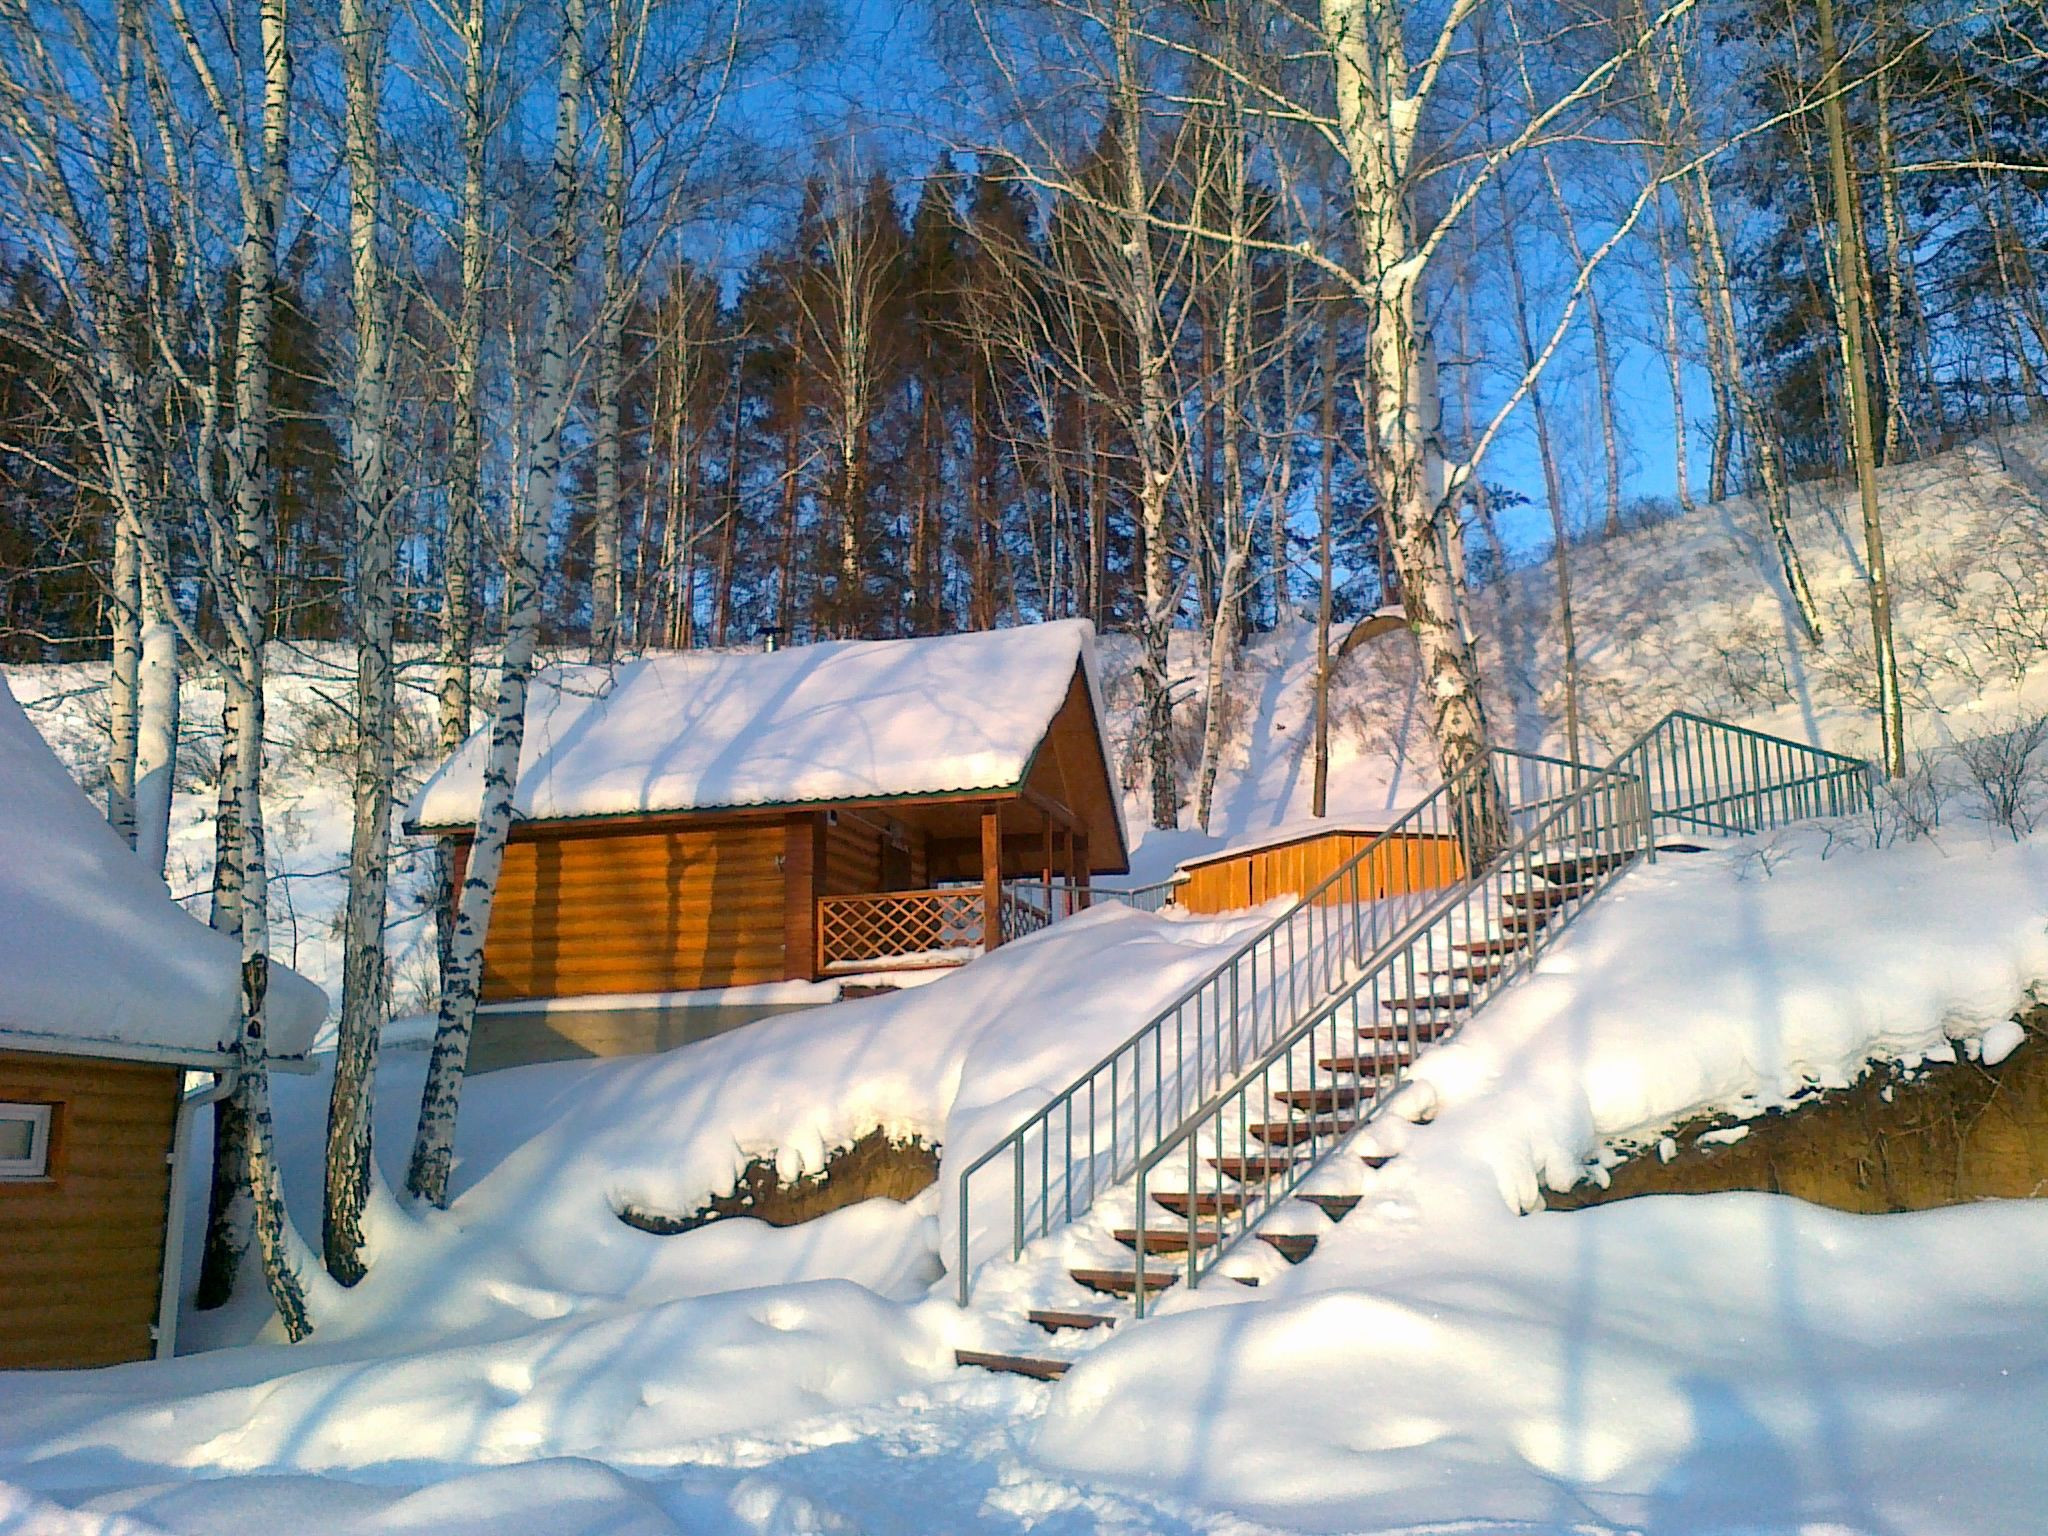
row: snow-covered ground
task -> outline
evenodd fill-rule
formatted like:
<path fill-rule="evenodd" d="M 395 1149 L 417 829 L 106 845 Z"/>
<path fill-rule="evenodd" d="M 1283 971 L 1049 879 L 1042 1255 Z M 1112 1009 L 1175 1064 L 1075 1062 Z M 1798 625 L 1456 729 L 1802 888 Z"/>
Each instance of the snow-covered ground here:
<path fill-rule="evenodd" d="M 1249 921 L 1185 922 L 1102 908 L 910 993 L 818 1008 L 653 1058 L 519 1068 L 468 1085 L 450 1211 L 372 1207 L 373 1272 L 355 1293 L 315 1290 L 316 1337 L 293 1348 L 264 1337 L 260 1295 L 186 1325 L 187 1359 L 73 1375 L 0 1374 L 0 1532 L 605 1532 L 1393 1532 L 1912 1535 L 2034 1529 L 2048 1496 L 2048 1205 L 2006 1201 L 1906 1217 L 1844 1217 L 1771 1196 L 1654 1197 L 1575 1213 L 1541 1211 L 1542 1189 L 1567 1186 L 1700 1112 L 1748 1114 L 1852 1077 L 1870 1060 L 1996 1059 L 2015 1045 L 2009 1015 L 2048 979 L 2048 838 L 1991 826 L 1960 784 L 1935 836 L 1874 846 L 1867 826 L 1805 827 L 1632 871 L 1523 979 L 1417 1066 L 1401 1102 L 1366 1133 L 1394 1161 L 1340 1172 L 1365 1199 L 1300 1268 L 1166 1298 L 1156 1319 L 1114 1330 L 1053 1387 L 954 1370 L 951 1351 L 1013 1328 L 1018 1294 L 990 1272 L 969 1312 L 951 1303 L 944 1207 L 959 1167 L 1223 954 Z M 1594 729 L 1606 748 L 1676 704 L 1867 749 L 1853 665 L 1791 650 L 1746 508 L 1728 507 L 1575 552 Z M 2003 594 L 2048 575 L 2021 560 L 2027 529 L 2045 530 L 2039 438 L 2023 475 L 1988 446 L 1892 473 L 1889 504 L 1920 741 L 1969 736 L 2048 705 L 2048 673 Z M 275 800 L 302 970 L 330 984 L 346 810 L 332 655 L 316 654 L 280 675 Z M 805 1168 L 876 1126 L 942 1145 L 941 1182 L 912 1203 L 870 1202 L 791 1230 L 740 1220 L 661 1238 L 617 1221 L 621 1204 L 689 1211 L 759 1153 Z M 1253 646 L 1213 827 L 1149 837 L 1141 871 L 1305 811 L 1309 632 L 1295 627 Z M 1429 786 L 1412 671 L 1398 637 L 1367 645 L 1340 674 L 1335 810 L 1366 817 Z M 1518 746 L 1553 745 L 1545 579 L 1530 571 L 1482 594 L 1476 613 Z M 314 1232 L 325 1080 L 278 1080 L 279 1145 L 299 1226 Z M 91 782 L 93 669 L 12 672 L 24 704 Z M 200 892 L 208 860 L 205 694 L 192 690 L 195 752 L 177 814 L 175 885 Z M 394 1174 L 408 1141 L 424 1057 L 395 1048 L 380 1071 L 379 1158 Z M 1840 498 L 1801 522 L 1823 602 L 1854 597 L 1853 541 L 1833 536 Z"/>

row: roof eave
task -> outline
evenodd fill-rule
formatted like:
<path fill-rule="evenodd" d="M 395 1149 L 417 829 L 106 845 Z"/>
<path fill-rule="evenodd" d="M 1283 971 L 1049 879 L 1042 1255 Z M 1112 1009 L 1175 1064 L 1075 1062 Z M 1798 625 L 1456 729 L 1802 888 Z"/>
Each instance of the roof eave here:
<path fill-rule="evenodd" d="M 223 1048 L 180 1047 L 52 1034 L 0 1025 L 0 1049 L 31 1054 L 56 1055 L 181 1067 L 189 1071 L 226 1071 L 234 1062 L 234 1052 Z M 309 1055 L 263 1057 L 266 1067 L 305 1075 L 315 1069 Z"/>

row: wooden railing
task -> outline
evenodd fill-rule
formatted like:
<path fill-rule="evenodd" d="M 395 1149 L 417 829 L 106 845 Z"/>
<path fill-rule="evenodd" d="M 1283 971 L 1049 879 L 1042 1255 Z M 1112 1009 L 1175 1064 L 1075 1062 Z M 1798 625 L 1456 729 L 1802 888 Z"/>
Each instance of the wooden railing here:
<path fill-rule="evenodd" d="M 820 973 L 872 966 L 917 957 L 930 957 L 935 965 L 966 958 L 965 952 L 982 950 L 986 936 L 980 887 L 961 887 L 820 897 L 817 905 L 817 966 Z"/>
<path fill-rule="evenodd" d="M 923 958 L 931 965 L 957 964 L 987 947 L 983 888 L 976 886 L 825 896 L 817 904 L 817 969 L 820 974 L 874 968 Z M 1094 889 L 1062 880 L 1048 882 L 1026 878 L 1004 882 L 999 917 L 1001 942 L 1014 941 L 1040 931 L 1095 904 L 1120 904 L 1155 912 L 1170 901 L 1176 881 L 1131 889 Z"/>

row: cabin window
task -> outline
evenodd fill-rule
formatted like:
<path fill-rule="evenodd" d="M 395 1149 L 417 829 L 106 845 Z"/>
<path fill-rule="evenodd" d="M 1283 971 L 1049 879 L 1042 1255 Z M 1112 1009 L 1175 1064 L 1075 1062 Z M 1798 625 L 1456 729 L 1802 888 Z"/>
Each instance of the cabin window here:
<path fill-rule="evenodd" d="M 50 1131 L 53 1106 L 49 1104 L 15 1103 L 0 1102 L 0 1179 L 41 1179 L 48 1173 Z"/>

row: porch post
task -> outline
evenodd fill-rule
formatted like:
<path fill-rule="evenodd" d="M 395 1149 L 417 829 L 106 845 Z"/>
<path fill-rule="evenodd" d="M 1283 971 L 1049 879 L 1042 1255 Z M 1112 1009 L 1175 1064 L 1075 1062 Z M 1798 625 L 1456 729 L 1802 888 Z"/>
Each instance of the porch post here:
<path fill-rule="evenodd" d="M 1070 835 L 1069 850 L 1070 879 L 1075 889 L 1075 900 L 1079 909 L 1088 909 L 1092 904 L 1089 863 L 1087 851 L 1088 841 L 1084 833 L 1076 832 Z"/>
<path fill-rule="evenodd" d="M 991 951 L 1002 943 L 1001 920 L 1002 879 L 1001 842 L 998 806 L 990 805 L 983 809 L 981 817 L 981 842 L 982 846 L 984 951 Z"/>
<path fill-rule="evenodd" d="M 1045 911 L 1049 921 L 1056 919 L 1058 914 L 1054 911 L 1053 888 L 1055 869 L 1055 823 L 1049 812 L 1043 814 L 1043 845 L 1042 882 Z"/>

